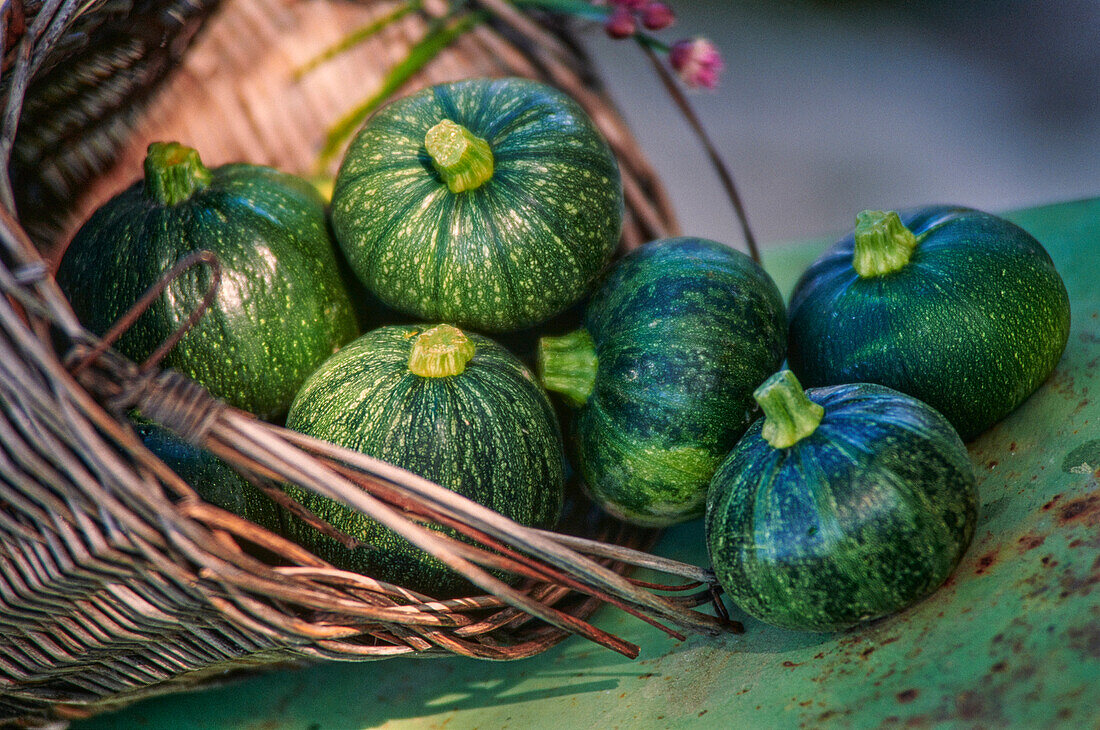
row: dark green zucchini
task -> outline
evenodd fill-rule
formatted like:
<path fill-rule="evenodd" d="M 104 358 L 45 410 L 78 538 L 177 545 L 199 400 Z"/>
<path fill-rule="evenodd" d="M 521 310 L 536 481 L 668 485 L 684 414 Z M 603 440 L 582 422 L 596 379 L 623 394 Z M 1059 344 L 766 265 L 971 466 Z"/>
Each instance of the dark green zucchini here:
<path fill-rule="evenodd" d="M 357 275 L 386 304 L 425 320 L 446 321 L 487 331 L 507 331 L 531 326 L 558 313 L 581 298 L 605 266 L 620 236 L 623 202 L 619 168 L 607 144 L 583 110 L 567 96 L 546 85 L 522 79 L 480 79 L 436 86 L 391 103 L 373 115 L 351 144 L 338 175 L 332 199 L 332 217 L 336 237 Z"/>
<path fill-rule="evenodd" d="M 164 273 L 193 250 L 212 250 L 221 265 L 222 275 L 215 302 L 192 331 L 188 332 L 163 362 L 198 381 L 219 398 L 268 420 L 281 420 L 300 385 L 314 368 L 357 333 L 352 305 L 340 279 L 321 198 L 307 182 L 266 167 L 238 164 L 206 169 L 194 150 L 174 143 L 151 145 L 145 163 L 145 177 L 101 207 L 80 229 L 62 259 L 56 278 L 80 319 L 91 331 L 102 334 Z M 181 275 L 118 342 L 118 350 L 140 362 L 182 324 L 202 299 L 209 283 L 209 271 L 197 267 Z"/>
<path fill-rule="evenodd" d="M 790 370 L 772 376 L 755 394 L 766 415 L 754 423 L 715 473 L 707 500 L 706 532 L 709 551 L 719 581 L 734 602 L 759 620 L 786 628 L 817 631 L 837 630 L 901 610 L 934 591 L 956 567 L 973 536 L 978 504 L 973 469 L 960 438 L 944 417 L 926 404 L 886 387 L 872 384 L 843 385 L 804 391 Z"/>
<path fill-rule="evenodd" d="M 577 409 L 574 425 L 578 465 L 590 495 L 613 515 L 636 524 L 660 526 L 690 519 L 703 514 L 706 488 L 718 464 L 752 420 L 752 392 L 784 359 L 786 324 L 781 296 L 769 276 L 746 256 L 720 243 L 694 238 L 677 238 L 649 243 L 620 260 L 591 297 L 584 316 L 584 328 L 570 335 L 544 338 L 540 344 L 540 377 L 546 388 L 560 392 Z"/>
<path fill-rule="evenodd" d="M 448 324 L 430 328 L 411 326 L 387 326 L 367 333 L 335 354 L 310 377 L 295 400 L 287 420 L 290 428 L 371 455 L 423 476 L 523 524 L 545 528 L 554 524 L 560 513 L 563 491 L 563 458 L 561 436 L 549 401 L 528 370 L 502 347 L 482 335 L 466 334 Z M 287 490 L 309 510 L 364 544 L 352 550 L 300 522 L 291 528 L 294 539 L 333 564 L 436 596 L 452 595 L 473 590 L 469 583 L 438 561 L 376 522 L 333 501 L 296 487 Z"/>
<path fill-rule="evenodd" d="M 974 438 L 1016 408 L 1051 374 L 1068 340 L 1070 316 L 1067 291 L 1048 254 L 1034 238 L 1020 228 L 998 217 L 965 208 L 934 206 L 902 215 L 869 211 L 860 215 L 855 232 L 833 246 L 804 273 L 792 295 L 790 309 L 789 358 L 790 368 L 809 386 L 875 381 L 921 399 L 943 413 L 966 441 Z"/>
<path fill-rule="evenodd" d="M 223 461 L 209 452 L 194 446 L 173 434 L 165 428 L 149 423 L 135 423 L 134 428 L 145 446 L 194 489 L 207 502 L 249 520 L 278 534 L 282 532 L 282 510 L 274 501 Z"/>

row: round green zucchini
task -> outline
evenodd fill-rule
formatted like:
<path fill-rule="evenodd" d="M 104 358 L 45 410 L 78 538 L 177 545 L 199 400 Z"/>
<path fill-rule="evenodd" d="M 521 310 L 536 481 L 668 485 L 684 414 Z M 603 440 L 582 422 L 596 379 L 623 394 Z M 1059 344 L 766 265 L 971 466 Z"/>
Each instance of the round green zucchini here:
<path fill-rule="evenodd" d="M 502 347 L 485 337 L 445 325 L 429 328 L 397 325 L 379 328 L 350 343 L 323 364 L 307 381 L 291 407 L 287 427 L 371 455 L 420 475 L 523 524 L 543 528 L 552 526 L 560 514 L 563 496 L 563 450 L 560 432 L 551 405 L 528 369 Z M 334 501 L 296 487 L 286 487 L 299 502 L 338 529 L 363 543 L 353 550 L 297 520 L 290 528 L 293 539 L 335 565 L 440 597 L 469 592 L 472 585 L 437 560 L 378 523 Z"/>
<path fill-rule="evenodd" d="M 268 420 L 281 420 L 299 387 L 315 367 L 356 334 L 355 314 L 339 275 L 333 244 L 328 235 L 323 201 L 307 182 L 267 167 L 233 164 L 207 170 L 194 150 L 175 143 L 153 143 L 145 161 L 145 177 L 98 209 L 77 233 L 59 265 L 56 279 L 84 325 L 101 335 L 171 267 L 191 252 L 207 249 L 217 255 L 222 274 L 215 301 L 194 328 L 185 335 L 163 363 L 189 375 L 217 397 Z M 209 271 L 196 267 L 177 278 L 116 344 L 120 351 L 134 360 L 143 360 L 184 322 L 201 301 L 210 281 Z"/>
<path fill-rule="evenodd" d="M 1068 340 L 1070 317 L 1068 294 L 1046 250 L 1024 230 L 1000 218 L 974 210 L 940 206 L 899 214 L 867 211 L 859 215 L 855 232 L 833 246 L 804 273 L 792 295 L 790 308 L 789 361 L 791 369 L 809 386 L 871 381 L 891 387 L 929 403 L 946 416 L 967 442 L 1013 411 L 1051 374 Z"/>
<path fill-rule="evenodd" d="M 815 631 L 838 630 L 903 609 L 934 591 L 951 574 L 972 539 L 977 515 L 976 479 L 964 445 L 947 420 L 928 405 L 894 390 L 874 384 L 842 385 L 804 391 L 791 371 L 782 371 L 768 380 L 754 395 L 766 414 L 754 423 L 715 473 L 707 500 L 706 533 L 710 556 L 719 582 L 734 602 L 756 618 L 784 628 Z"/>
<path fill-rule="evenodd" d="M 618 241 L 622 224 L 623 200 L 619 170 L 611 150 L 585 112 L 565 94 L 538 82 L 515 79 L 477 79 L 435 86 L 389 104 L 372 116 L 351 144 L 339 171 L 332 199 L 332 219 L 337 240 L 358 276 L 385 304 L 425 320 L 445 321 L 486 331 L 511 331 L 542 322 L 580 299 L 607 263 Z"/>
<path fill-rule="evenodd" d="M 752 390 L 782 363 L 785 348 L 786 320 L 781 295 L 768 275 L 747 256 L 717 242 L 695 238 L 677 238 L 651 242 L 618 261 L 590 299 L 584 315 L 584 328 L 566 336 L 542 338 L 539 348 L 539 372 L 544 387 L 560 392 L 578 410 L 573 422 L 578 464 L 589 494 L 611 514 L 638 525 L 661 526 L 702 516 L 707 486 L 714 470 L 752 420 Z"/>
<path fill-rule="evenodd" d="M 157 424 L 141 422 L 132 425 L 145 446 L 187 483 L 207 502 L 237 515 L 278 534 L 282 532 L 282 510 L 275 502 L 226 463 L 209 452 L 194 446 Z"/>

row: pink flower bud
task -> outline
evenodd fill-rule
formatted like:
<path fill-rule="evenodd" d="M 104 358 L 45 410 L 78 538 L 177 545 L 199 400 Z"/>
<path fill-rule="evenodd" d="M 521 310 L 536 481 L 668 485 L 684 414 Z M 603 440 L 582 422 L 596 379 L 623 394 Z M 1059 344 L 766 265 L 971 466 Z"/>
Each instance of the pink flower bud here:
<path fill-rule="evenodd" d="M 618 39 L 626 38 L 634 35 L 637 29 L 636 21 L 631 11 L 623 7 L 618 7 L 611 14 L 605 22 L 604 27 L 605 31 L 610 37 Z"/>
<path fill-rule="evenodd" d="M 611 4 L 632 11 L 640 10 L 646 6 L 648 0 L 611 0 Z"/>
<path fill-rule="evenodd" d="M 668 27 L 674 22 L 674 15 L 672 10 L 668 5 L 663 2 L 649 2 L 642 10 L 641 16 L 643 25 L 648 29 L 654 31 L 658 31 Z"/>
<path fill-rule="evenodd" d="M 687 87 L 712 89 L 717 86 L 718 76 L 724 67 L 724 63 L 718 50 L 707 38 L 682 39 L 671 47 L 669 54 L 669 62 Z"/>

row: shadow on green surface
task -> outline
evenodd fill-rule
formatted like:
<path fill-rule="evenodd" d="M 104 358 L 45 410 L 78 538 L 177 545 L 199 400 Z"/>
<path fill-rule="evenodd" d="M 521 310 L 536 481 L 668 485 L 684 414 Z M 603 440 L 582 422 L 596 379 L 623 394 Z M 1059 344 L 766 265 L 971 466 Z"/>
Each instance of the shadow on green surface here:
<path fill-rule="evenodd" d="M 615 691 L 623 678 L 637 676 L 639 670 L 631 665 L 621 670 L 584 664 L 572 669 L 534 670 L 533 662 L 502 663 L 462 659 L 390 659 L 351 666 L 344 664 L 317 665 L 231 681 L 223 686 L 191 694 L 154 698 L 117 712 L 73 724 L 71 730 L 105 730 L 124 727 L 153 728 L 160 730 L 196 730 L 208 728 L 311 728 L 315 730 L 348 730 L 381 726 L 388 721 L 541 701 Z"/>

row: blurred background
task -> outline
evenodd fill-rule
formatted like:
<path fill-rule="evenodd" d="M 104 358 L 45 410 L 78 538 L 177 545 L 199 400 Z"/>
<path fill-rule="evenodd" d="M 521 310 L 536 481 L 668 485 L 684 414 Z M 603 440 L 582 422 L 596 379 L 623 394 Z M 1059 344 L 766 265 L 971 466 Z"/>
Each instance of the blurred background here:
<path fill-rule="evenodd" d="M 708 35 L 719 47 L 727 64 L 717 90 L 693 92 L 689 97 L 735 177 L 756 236 L 764 244 L 840 234 L 851 228 L 856 213 L 865 208 L 896 208 L 939 202 L 964 204 L 991 212 L 1100 195 L 1100 2 L 1083 0 L 934 2 L 670 0 L 679 22 L 659 35 L 669 42 L 693 35 Z M 701 149 L 668 98 L 641 51 L 630 42 L 613 41 L 595 26 L 581 35 L 611 91 L 671 191 L 685 232 L 741 246 L 740 227 Z"/>

